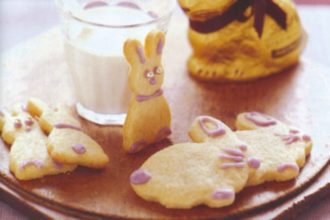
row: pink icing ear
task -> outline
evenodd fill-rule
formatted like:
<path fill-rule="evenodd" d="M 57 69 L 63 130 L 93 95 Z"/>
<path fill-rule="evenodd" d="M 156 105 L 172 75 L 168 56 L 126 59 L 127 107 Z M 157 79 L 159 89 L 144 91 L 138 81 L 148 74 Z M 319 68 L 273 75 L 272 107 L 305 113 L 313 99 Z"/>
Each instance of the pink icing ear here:
<path fill-rule="evenodd" d="M 161 55 L 163 50 L 164 42 L 163 38 L 160 38 L 160 39 L 157 45 L 157 49 L 155 50 L 157 50 L 157 54 L 160 55 Z"/>
<path fill-rule="evenodd" d="M 246 119 L 258 126 L 265 127 L 271 126 L 276 124 L 278 122 L 271 117 L 267 115 L 257 112 L 248 112 L 250 113 L 246 113 L 244 116 Z"/>
<path fill-rule="evenodd" d="M 226 132 L 226 130 L 222 127 L 222 123 L 215 119 L 211 117 L 207 116 L 200 116 L 198 120 L 199 124 L 201 128 L 208 136 L 215 137 L 221 136 L 225 134 Z M 211 124 L 216 128 L 212 130 L 206 127 L 206 123 L 209 123 Z"/>
<path fill-rule="evenodd" d="M 140 46 L 137 46 L 136 49 L 137 54 L 139 58 L 141 64 L 145 64 L 146 62 L 146 61 L 143 50 Z"/>

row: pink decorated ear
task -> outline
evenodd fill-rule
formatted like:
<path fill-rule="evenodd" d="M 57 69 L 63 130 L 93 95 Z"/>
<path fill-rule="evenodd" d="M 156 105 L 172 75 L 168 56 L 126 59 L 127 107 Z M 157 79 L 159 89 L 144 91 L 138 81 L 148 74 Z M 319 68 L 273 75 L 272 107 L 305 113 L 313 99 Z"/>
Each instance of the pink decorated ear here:
<path fill-rule="evenodd" d="M 137 54 L 141 63 L 141 64 L 145 64 L 146 62 L 145 56 L 143 50 L 140 46 L 137 46 L 136 49 Z"/>
<path fill-rule="evenodd" d="M 157 48 L 156 48 L 158 56 L 159 55 L 161 55 L 163 50 L 164 44 L 164 39 L 161 37 L 159 40 L 158 45 L 157 43 Z"/>
<path fill-rule="evenodd" d="M 223 127 L 221 122 L 209 116 L 200 116 L 198 120 L 200 126 L 204 133 L 208 135 L 208 136 L 215 137 L 221 136 L 225 134 L 226 132 L 226 131 Z M 206 125 L 208 123 L 212 124 L 215 128 L 213 129 L 208 128 Z"/>

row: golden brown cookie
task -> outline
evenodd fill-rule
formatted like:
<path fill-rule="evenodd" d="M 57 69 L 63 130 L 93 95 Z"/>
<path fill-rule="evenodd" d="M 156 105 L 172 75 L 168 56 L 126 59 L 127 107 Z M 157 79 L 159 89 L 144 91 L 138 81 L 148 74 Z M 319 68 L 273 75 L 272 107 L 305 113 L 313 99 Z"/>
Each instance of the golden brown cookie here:
<path fill-rule="evenodd" d="M 194 51 L 188 62 L 188 69 L 191 75 L 203 80 L 212 81 L 242 81 L 255 79 L 279 72 L 297 63 L 306 41 L 306 36 L 301 25 L 300 20 L 295 7 L 291 0 L 269 0 L 265 1 L 267 9 L 263 9 L 260 4 L 253 6 L 254 0 L 244 1 L 222 0 L 178 0 L 181 6 L 190 20 L 190 27 L 188 33 L 190 42 Z M 259 14 L 265 13 L 264 20 Z M 239 12 L 239 8 L 245 9 Z"/>
<path fill-rule="evenodd" d="M 130 153 L 134 153 L 143 149 L 149 145 L 160 141 L 169 136 L 171 132 L 170 127 L 171 117 L 169 107 L 163 93 L 161 86 L 164 79 L 164 70 L 161 62 L 161 58 L 165 40 L 165 34 L 162 32 L 150 32 L 146 39 L 144 49 L 140 42 L 136 40 L 127 40 L 124 46 L 124 53 L 127 60 L 130 65 L 129 80 L 129 84 L 132 91 L 132 96 L 123 129 L 123 146 L 125 150 Z"/>

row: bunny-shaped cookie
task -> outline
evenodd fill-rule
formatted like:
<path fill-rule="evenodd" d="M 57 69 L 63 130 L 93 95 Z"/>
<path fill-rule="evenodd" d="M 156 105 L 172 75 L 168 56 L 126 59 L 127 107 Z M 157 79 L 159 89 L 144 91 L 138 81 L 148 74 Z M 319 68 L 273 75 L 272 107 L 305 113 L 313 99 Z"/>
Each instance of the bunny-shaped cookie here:
<path fill-rule="evenodd" d="M 170 125 L 171 117 L 169 107 L 161 89 L 164 77 L 164 71 L 161 62 L 161 58 L 165 40 L 165 34 L 162 32 L 157 32 L 155 31 L 148 34 L 145 41 L 145 47 L 143 48 L 141 43 L 136 40 L 126 40 L 124 47 L 124 53 L 126 58 L 130 65 L 129 80 L 129 84 L 132 91 L 132 96 L 123 129 L 123 146 L 126 151 L 132 153 L 139 151 L 151 144 L 160 141 L 170 135 Z"/>
<path fill-rule="evenodd" d="M 190 74 L 202 80 L 217 81 L 224 81 L 228 80 L 241 81 L 254 79 L 276 73 L 297 63 L 300 55 L 304 47 L 306 39 L 305 34 L 300 22 L 299 17 L 293 2 L 290 0 L 219 0 L 179 0 L 179 3 L 190 21 L 189 35 L 189 39 L 193 49 L 193 53 L 188 62 L 188 67 Z"/>
<path fill-rule="evenodd" d="M 194 134 L 207 138 L 209 140 L 203 143 L 181 143 L 170 146 L 156 153 L 146 160 L 142 166 L 131 174 L 130 178 L 131 186 L 136 193 L 145 200 L 158 202 L 168 208 L 178 208 L 187 209 L 202 204 L 216 208 L 230 205 L 234 202 L 236 193 L 240 191 L 245 187 L 249 174 L 248 163 L 245 151 L 249 148 L 245 143 L 239 140 L 231 129 L 220 121 L 208 116 L 200 116 L 195 121 L 193 126 L 195 130 Z"/>

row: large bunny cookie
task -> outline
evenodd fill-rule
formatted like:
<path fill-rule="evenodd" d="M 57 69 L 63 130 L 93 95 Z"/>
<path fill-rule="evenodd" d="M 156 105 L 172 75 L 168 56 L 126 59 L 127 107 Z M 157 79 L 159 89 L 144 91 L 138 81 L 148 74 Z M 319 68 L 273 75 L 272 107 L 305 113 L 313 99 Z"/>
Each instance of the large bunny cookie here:
<path fill-rule="evenodd" d="M 135 192 L 141 197 L 150 201 L 156 201 L 168 208 L 178 208 L 187 209 L 199 205 L 204 204 L 210 207 L 221 207 L 229 205 L 233 203 L 235 198 L 235 193 L 243 189 L 248 178 L 249 171 L 246 164 L 245 151 L 247 147 L 242 141 L 238 140 L 230 129 L 220 121 L 212 119 L 208 117 L 201 117 L 200 122 L 203 128 L 198 130 L 202 135 L 206 135 L 212 137 L 209 142 L 201 143 L 184 143 L 173 145 L 158 152 L 151 156 L 139 169 L 132 173 L 130 180 L 132 186 Z"/>
<path fill-rule="evenodd" d="M 11 145 L 10 154 L 10 169 L 15 175 L 18 180 L 29 180 L 43 177 L 43 176 L 63 173 L 74 170 L 77 166 L 73 165 L 66 165 L 56 161 L 52 160 L 47 151 L 47 138 L 41 130 L 38 124 L 38 122 L 27 113 L 23 111 L 15 111 L 14 115 L 8 114 L 0 116 L 1 120 L 3 120 L 2 137 L 7 144 Z"/>
<path fill-rule="evenodd" d="M 188 68 L 190 73 L 194 76 L 201 79 L 214 81 L 237 80 L 237 81 L 254 79 L 276 73 L 284 69 L 297 63 L 305 44 L 306 38 L 297 13 L 294 3 L 290 0 L 267 0 L 260 2 L 256 0 L 178 0 L 181 6 L 190 20 L 189 39 L 193 49 L 193 53 L 188 62 Z"/>
<path fill-rule="evenodd" d="M 139 41 L 135 40 L 127 40 L 124 46 L 124 52 L 127 60 L 131 67 L 129 75 L 129 84 L 132 91 L 132 96 L 123 129 L 123 146 L 126 151 L 132 153 L 139 151 L 151 144 L 160 141 L 170 135 L 170 125 L 171 117 L 169 107 L 166 100 L 163 95 L 161 87 L 164 77 L 164 71 L 161 62 L 162 51 L 164 45 L 165 37 L 163 32 L 152 32 L 147 35 L 144 49 Z"/>
<path fill-rule="evenodd" d="M 45 132 L 49 133 L 47 146 L 49 154 L 55 160 L 67 164 L 76 164 L 91 168 L 103 168 L 108 164 L 109 160 L 108 156 L 104 152 L 101 146 L 95 141 L 81 130 L 79 121 L 73 117 L 65 107 L 59 107 L 55 110 L 50 108 L 40 100 L 31 98 L 28 102 L 27 108 L 29 112 L 41 118 L 39 120 L 40 125 Z"/>
<path fill-rule="evenodd" d="M 248 112 L 246 113 L 242 113 L 237 117 L 236 126 L 241 131 L 236 132 L 237 137 L 247 143 L 251 146 L 246 153 L 249 155 L 253 155 L 261 160 L 260 168 L 249 177 L 248 185 L 257 185 L 267 181 L 283 181 L 292 179 L 298 176 L 300 167 L 304 166 L 307 154 L 309 156 L 312 146 L 311 138 L 307 135 L 301 133 L 298 129 L 291 128 L 279 121 L 267 115 L 256 112 Z"/>

